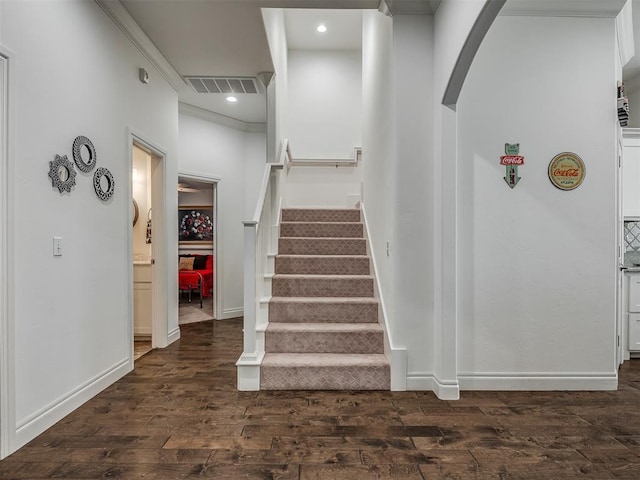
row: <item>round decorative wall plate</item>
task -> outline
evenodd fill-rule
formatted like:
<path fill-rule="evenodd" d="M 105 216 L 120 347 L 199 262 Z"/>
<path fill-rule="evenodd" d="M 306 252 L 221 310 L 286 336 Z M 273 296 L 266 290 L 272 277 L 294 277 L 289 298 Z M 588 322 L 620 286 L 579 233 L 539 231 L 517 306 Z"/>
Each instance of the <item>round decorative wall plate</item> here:
<path fill-rule="evenodd" d="M 52 181 L 52 186 L 57 188 L 61 194 L 64 191 L 71 192 L 71 188 L 77 184 L 75 180 L 77 173 L 72 162 L 68 160 L 67 155 L 56 155 L 54 161 L 50 161 L 50 167 L 48 175 Z"/>
<path fill-rule="evenodd" d="M 87 137 L 81 136 L 77 136 L 73 143 L 73 155 L 74 161 L 79 170 L 85 173 L 89 172 L 96 166 L 97 158 L 95 149 L 91 141 Z M 89 159 L 85 162 L 82 156 L 82 150 L 85 146 L 89 155 Z"/>
<path fill-rule="evenodd" d="M 114 192 L 114 179 L 110 171 L 103 167 L 99 167 L 95 172 L 93 177 L 94 189 L 96 194 L 102 201 L 106 201 L 110 199 Z M 103 185 L 102 180 L 103 176 L 105 179 L 107 185 Z"/>
<path fill-rule="evenodd" d="M 572 190 L 581 185 L 585 177 L 586 173 L 584 162 L 577 154 L 569 152 L 564 152 L 555 156 L 550 163 L 548 169 L 548 176 L 553 185 L 562 190 Z"/>

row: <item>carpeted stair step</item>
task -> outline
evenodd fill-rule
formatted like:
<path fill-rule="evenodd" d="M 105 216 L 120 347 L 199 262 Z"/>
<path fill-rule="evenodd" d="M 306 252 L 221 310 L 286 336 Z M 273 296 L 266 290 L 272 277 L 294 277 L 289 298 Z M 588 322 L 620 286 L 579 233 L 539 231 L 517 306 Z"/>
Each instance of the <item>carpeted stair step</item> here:
<path fill-rule="evenodd" d="M 275 323 L 279 322 L 290 323 L 296 322 L 323 323 L 378 323 L 378 301 L 374 298 L 357 298 L 305 297 L 272 297 L 269 303 L 269 323 Z"/>
<path fill-rule="evenodd" d="M 341 324 L 331 323 L 270 323 L 265 334 L 265 350 L 270 353 L 339 353 L 372 354 L 384 353 L 383 332 L 381 326 L 375 323 L 358 324 L 354 323 Z"/>
<path fill-rule="evenodd" d="M 281 222 L 360 222 L 360 209 L 325 209 L 303 208 L 288 208 L 282 210 Z"/>
<path fill-rule="evenodd" d="M 275 259 L 275 274 L 284 274 L 349 275 L 370 275 L 370 266 L 369 257 L 364 255 L 358 256 L 301 255 L 277 255 Z"/>
<path fill-rule="evenodd" d="M 373 297 L 373 277 L 362 275 L 307 275 L 275 274 L 272 279 L 272 295 L 279 297 Z"/>
<path fill-rule="evenodd" d="M 309 354 L 291 353 L 267 353 L 262 361 L 260 388 L 266 390 L 390 390 L 390 371 L 388 359 L 382 354 L 369 355 L 313 353 Z"/>
<path fill-rule="evenodd" d="M 280 237 L 323 237 L 346 238 L 363 238 L 363 223 L 348 222 L 282 222 L 280 225 Z"/>
<path fill-rule="evenodd" d="M 280 237 L 278 243 L 278 253 L 285 255 L 367 255 L 365 238 L 352 238 L 290 237 L 284 238 Z"/>

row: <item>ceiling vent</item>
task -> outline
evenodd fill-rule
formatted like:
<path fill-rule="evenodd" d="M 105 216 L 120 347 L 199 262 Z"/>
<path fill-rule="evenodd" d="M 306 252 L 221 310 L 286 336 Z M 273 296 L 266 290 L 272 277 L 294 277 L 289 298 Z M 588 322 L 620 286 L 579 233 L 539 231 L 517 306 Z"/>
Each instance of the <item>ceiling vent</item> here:
<path fill-rule="evenodd" d="M 191 85 L 197 93 L 247 94 L 258 94 L 257 82 L 255 78 L 237 78 L 215 77 L 195 77 L 187 76 L 185 78 Z"/>

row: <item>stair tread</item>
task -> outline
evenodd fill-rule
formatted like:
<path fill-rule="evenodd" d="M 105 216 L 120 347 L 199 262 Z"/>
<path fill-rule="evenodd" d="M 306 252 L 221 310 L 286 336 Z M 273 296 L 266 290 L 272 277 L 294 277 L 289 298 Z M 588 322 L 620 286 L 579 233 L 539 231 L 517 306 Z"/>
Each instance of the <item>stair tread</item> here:
<path fill-rule="evenodd" d="M 385 367 L 389 365 L 387 357 L 383 354 L 355 354 L 333 353 L 266 353 L 262 363 L 262 367 L 345 367 L 376 366 Z"/>
<path fill-rule="evenodd" d="M 300 236 L 280 236 L 279 239 L 295 240 L 316 241 L 320 240 L 321 241 L 330 241 L 334 240 L 339 241 L 356 240 L 364 242 L 365 238 L 361 236 L 357 237 L 322 237 Z"/>
<path fill-rule="evenodd" d="M 335 333 L 366 332 L 382 332 L 382 327 L 377 323 L 301 323 L 277 322 L 268 324 L 267 331 L 276 332 L 284 332 Z"/>
<path fill-rule="evenodd" d="M 300 279 L 304 278 L 323 279 L 373 279 L 373 275 L 358 275 L 350 274 L 346 275 L 340 274 L 335 274 L 331 275 L 325 274 L 279 274 L 274 274 L 273 278 L 286 279 Z"/>
<path fill-rule="evenodd" d="M 281 225 L 285 224 L 294 225 L 308 225 L 313 224 L 326 225 L 330 225 L 334 224 L 339 225 L 350 225 L 348 224 L 357 225 L 363 225 L 363 222 L 359 221 L 349 221 L 345 222 L 335 221 L 313 221 L 291 220 L 284 220 L 280 222 Z"/>
<path fill-rule="evenodd" d="M 334 303 L 373 304 L 377 304 L 378 300 L 373 297 L 277 297 L 271 297 L 270 301 L 276 303 L 325 303 L 329 304 Z"/>
<path fill-rule="evenodd" d="M 352 258 L 363 259 L 369 259 L 369 255 L 359 255 L 355 254 L 341 255 L 337 255 L 305 254 L 277 254 L 276 257 L 279 258 L 297 258 L 302 259 L 306 258 L 329 259 L 340 259 L 340 260 Z"/>

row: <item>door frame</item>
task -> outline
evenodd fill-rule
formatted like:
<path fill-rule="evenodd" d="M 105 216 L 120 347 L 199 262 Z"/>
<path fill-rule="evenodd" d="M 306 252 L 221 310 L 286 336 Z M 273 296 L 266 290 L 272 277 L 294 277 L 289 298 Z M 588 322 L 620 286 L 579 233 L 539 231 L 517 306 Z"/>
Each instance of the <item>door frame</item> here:
<path fill-rule="evenodd" d="M 214 319 L 222 319 L 222 310 L 221 293 L 222 287 L 220 283 L 218 274 L 219 258 L 222 248 L 218 234 L 219 215 L 218 204 L 218 191 L 220 186 L 221 178 L 210 175 L 184 171 L 178 171 L 178 179 L 182 178 L 189 180 L 210 184 L 214 186 L 213 191 L 214 230 L 213 247 L 214 272 L 213 276 L 214 288 L 213 297 L 214 305 Z"/>
<path fill-rule="evenodd" d="M 14 271 L 13 213 L 14 209 L 14 182 L 9 180 L 13 177 L 13 147 L 11 121 L 13 117 L 13 89 L 14 77 L 13 68 L 15 56 L 11 51 L 0 45 L 0 459 L 4 458 L 14 451 L 16 431 L 15 390 L 14 313 L 14 289 L 13 285 Z"/>
<path fill-rule="evenodd" d="M 164 348 L 170 343 L 168 326 L 168 258 L 167 243 L 164 238 L 166 213 L 166 194 L 165 189 L 166 175 L 166 150 L 157 144 L 149 140 L 131 128 L 127 128 L 127 161 L 128 167 L 127 198 L 132 198 L 132 184 L 133 150 L 134 145 L 151 155 L 152 159 L 151 192 L 151 207 L 154 214 L 154 239 L 152 243 L 152 348 Z M 127 210 L 127 257 L 128 265 L 129 319 L 127 329 L 127 333 L 130 349 L 130 362 L 133 367 L 134 329 L 133 308 L 133 220 L 130 202 L 124 202 Z M 154 171 L 153 164 L 154 159 L 159 162 L 159 166 Z"/>

